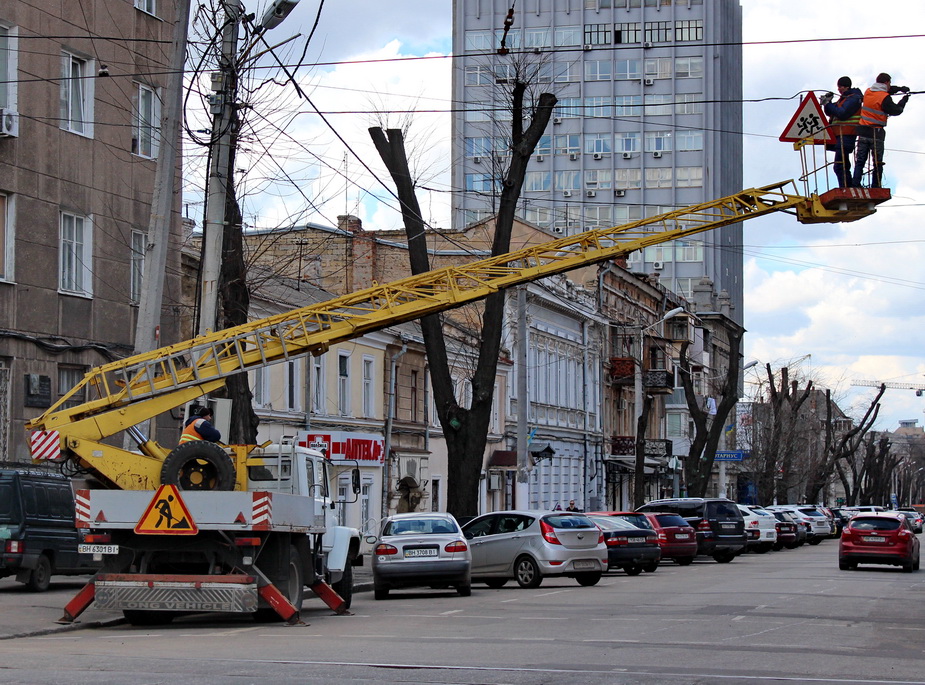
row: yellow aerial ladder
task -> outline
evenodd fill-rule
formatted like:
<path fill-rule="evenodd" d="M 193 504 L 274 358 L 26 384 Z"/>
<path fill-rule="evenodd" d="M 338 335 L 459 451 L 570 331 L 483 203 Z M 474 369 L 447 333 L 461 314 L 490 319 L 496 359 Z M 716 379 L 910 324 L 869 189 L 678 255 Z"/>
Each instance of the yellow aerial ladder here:
<path fill-rule="evenodd" d="M 388 283 L 127 358 L 92 369 L 83 380 L 42 415 L 30 422 L 34 460 L 37 444 L 53 445 L 51 459 L 74 461 L 112 487 L 130 490 L 153 490 L 161 484 L 163 463 L 170 452 L 141 434 L 136 425 L 221 387 L 229 375 L 309 352 L 319 355 L 334 343 L 476 301 L 505 288 L 626 255 L 634 251 L 778 211 L 791 211 L 804 224 L 854 221 L 874 213 L 875 205 L 890 198 L 888 189 L 836 189 L 823 194 L 799 195 L 793 181 L 784 181 L 611 228 L 597 229 L 460 266 L 441 269 Z M 102 442 L 121 431 L 127 431 L 138 444 L 141 454 Z M 75 406 L 68 406 L 75 396 L 95 397 Z M 246 455 L 237 454 L 238 465 Z"/>

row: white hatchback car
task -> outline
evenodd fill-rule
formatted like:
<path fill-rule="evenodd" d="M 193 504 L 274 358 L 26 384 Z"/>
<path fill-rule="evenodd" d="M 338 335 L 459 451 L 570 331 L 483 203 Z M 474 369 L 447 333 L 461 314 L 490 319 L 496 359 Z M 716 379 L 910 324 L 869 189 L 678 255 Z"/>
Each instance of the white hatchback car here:
<path fill-rule="evenodd" d="M 759 553 L 765 553 L 773 549 L 777 541 L 777 520 L 772 513 L 762 507 L 751 505 L 736 504 L 742 513 L 745 523 L 745 530 L 748 537 L 746 549 Z"/>

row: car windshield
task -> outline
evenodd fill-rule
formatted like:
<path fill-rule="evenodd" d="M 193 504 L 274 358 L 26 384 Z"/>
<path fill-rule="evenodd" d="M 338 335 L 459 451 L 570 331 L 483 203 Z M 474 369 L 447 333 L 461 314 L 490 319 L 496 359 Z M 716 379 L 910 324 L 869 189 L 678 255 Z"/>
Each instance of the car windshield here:
<path fill-rule="evenodd" d="M 775 517 L 779 520 L 785 522 L 793 522 L 793 520 L 787 513 L 783 512 L 772 512 Z"/>
<path fill-rule="evenodd" d="M 813 508 L 800 508 L 800 512 L 807 516 L 816 517 L 824 517 L 824 514 Z"/>
<path fill-rule="evenodd" d="M 621 530 L 626 528 L 620 524 L 624 523 L 612 517 L 602 516 L 590 516 L 589 519 L 591 520 L 603 530 Z"/>
<path fill-rule="evenodd" d="M 574 529 L 579 528 L 584 529 L 597 527 L 587 516 L 582 516 L 558 514 L 544 516 L 543 520 L 554 528 L 563 529 Z"/>
<path fill-rule="evenodd" d="M 412 519 L 400 519 L 391 521 L 387 523 L 383 531 L 383 536 L 402 535 L 452 534 L 457 532 L 457 526 L 450 520 L 443 518 L 416 518 Z"/>
<path fill-rule="evenodd" d="M 748 507 L 749 511 L 757 515 L 762 516 L 771 516 L 771 512 L 768 511 L 760 507 Z"/>
<path fill-rule="evenodd" d="M 686 527 L 690 525 L 684 518 L 676 514 L 656 514 L 655 516 L 659 524 L 664 527 L 675 526 L 682 526 Z"/>
<path fill-rule="evenodd" d="M 858 517 L 853 519 L 850 525 L 851 528 L 858 531 L 891 531 L 899 529 L 901 525 L 900 520 L 888 518 Z"/>
<path fill-rule="evenodd" d="M 722 501 L 707 502 L 708 510 L 708 517 L 721 521 L 727 521 L 734 520 L 738 521 L 742 519 L 742 515 L 735 503 Z"/>

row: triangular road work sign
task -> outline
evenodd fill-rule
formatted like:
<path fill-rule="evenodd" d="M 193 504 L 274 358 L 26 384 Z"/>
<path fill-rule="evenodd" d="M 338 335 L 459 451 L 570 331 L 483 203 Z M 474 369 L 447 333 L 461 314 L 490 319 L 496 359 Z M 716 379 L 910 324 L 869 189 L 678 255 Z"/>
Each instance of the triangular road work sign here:
<path fill-rule="evenodd" d="M 796 112 L 780 137 L 781 142 L 804 142 L 812 144 L 827 144 L 836 142 L 828 126 L 828 122 L 814 93 L 810 90 L 800 104 Z"/>
<path fill-rule="evenodd" d="M 198 528 L 190 515 L 177 487 L 165 484 L 158 489 L 133 531 L 138 534 L 157 534 L 194 535 L 198 533 Z"/>

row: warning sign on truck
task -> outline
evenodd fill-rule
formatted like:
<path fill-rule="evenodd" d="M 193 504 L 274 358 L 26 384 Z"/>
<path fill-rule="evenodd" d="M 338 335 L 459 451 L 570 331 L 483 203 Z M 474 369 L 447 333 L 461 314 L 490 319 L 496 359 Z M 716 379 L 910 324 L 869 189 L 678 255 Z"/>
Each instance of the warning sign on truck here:
<path fill-rule="evenodd" d="M 198 532 L 198 528 L 190 515 L 177 487 L 173 485 L 165 484 L 158 489 L 153 498 L 135 527 L 134 532 L 138 534 L 159 534 L 194 535 Z"/>

